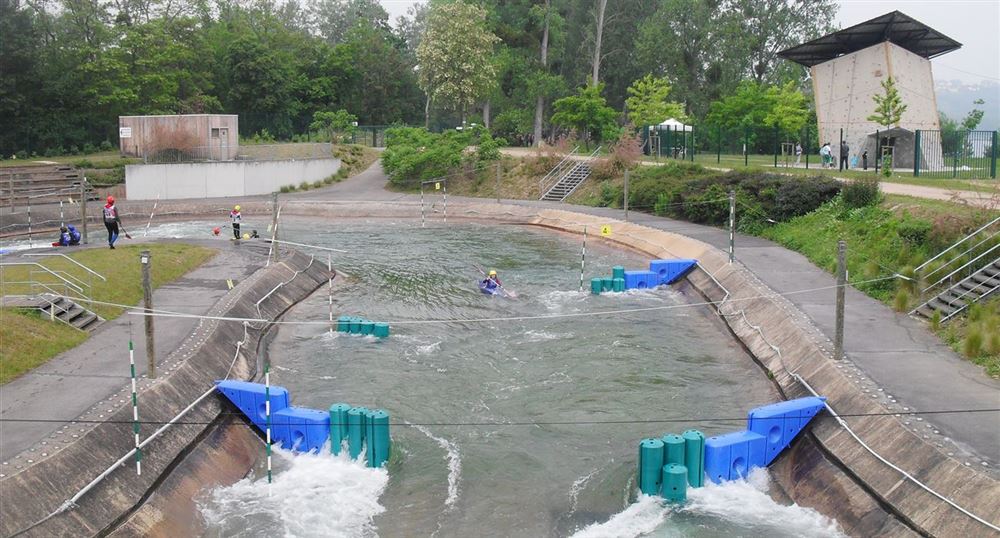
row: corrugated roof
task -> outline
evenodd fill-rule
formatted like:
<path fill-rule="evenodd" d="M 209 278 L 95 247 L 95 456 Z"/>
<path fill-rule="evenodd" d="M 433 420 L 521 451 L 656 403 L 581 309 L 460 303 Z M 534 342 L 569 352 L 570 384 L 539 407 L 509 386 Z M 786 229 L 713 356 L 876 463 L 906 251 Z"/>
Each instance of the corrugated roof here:
<path fill-rule="evenodd" d="M 925 58 L 932 58 L 960 48 L 962 44 L 898 11 L 889 13 L 777 53 L 779 57 L 810 67 L 847 54 L 887 41 L 891 42 Z"/>

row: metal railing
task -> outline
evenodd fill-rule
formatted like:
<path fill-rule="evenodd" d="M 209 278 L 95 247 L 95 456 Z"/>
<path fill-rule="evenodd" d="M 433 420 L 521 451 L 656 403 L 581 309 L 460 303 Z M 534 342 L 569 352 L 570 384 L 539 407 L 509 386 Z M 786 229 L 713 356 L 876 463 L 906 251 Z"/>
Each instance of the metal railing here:
<path fill-rule="evenodd" d="M 37 267 L 43 272 L 51 275 L 62 282 L 65 286 L 74 290 L 79 294 L 84 295 L 84 289 L 52 270 L 36 262 L 10 262 L 6 263 L 0 263 L 0 267 L 24 266 L 29 267 Z M 37 270 L 29 273 L 30 274 L 37 272 Z"/>
<path fill-rule="evenodd" d="M 544 196 L 549 189 L 557 183 L 570 168 L 571 166 L 575 166 L 574 157 L 580 146 L 575 146 L 555 167 L 539 180 L 539 197 Z"/>

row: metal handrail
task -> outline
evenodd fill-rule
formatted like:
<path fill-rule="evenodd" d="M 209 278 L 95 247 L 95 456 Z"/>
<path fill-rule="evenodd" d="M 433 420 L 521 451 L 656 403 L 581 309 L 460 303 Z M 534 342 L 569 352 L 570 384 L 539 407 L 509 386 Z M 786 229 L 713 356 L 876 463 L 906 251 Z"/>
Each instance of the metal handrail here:
<path fill-rule="evenodd" d="M 1000 247 L 1000 243 L 997 244 L 981 254 L 950 273 L 933 284 L 925 288 L 922 292 L 925 292 L 933 288 L 980 259 Z"/>
<path fill-rule="evenodd" d="M 590 165 L 596 158 L 603 146 L 598 146 L 587 158 L 582 161 L 577 162 L 560 180 L 568 176 L 578 169 L 585 166 L 588 168 L 587 175 L 582 179 L 567 192 L 564 193 L 563 200 L 573 193 L 583 182 L 589 175 Z"/>
<path fill-rule="evenodd" d="M 0 267 L 17 266 L 35 266 L 56 277 L 70 287 L 76 289 L 79 294 L 84 294 L 83 288 L 77 286 L 68 280 L 46 267 L 36 262 L 10 262 L 8 263 L 0 263 Z"/>
<path fill-rule="evenodd" d="M 56 256 L 64 258 L 77 265 L 92 274 L 100 278 L 101 280 L 106 282 L 107 280 L 104 276 L 65 254 L 53 253 L 29 253 L 24 256 L 45 257 L 52 257 Z"/>
<path fill-rule="evenodd" d="M 1000 229 L 967 249 L 961 253 L 956 255 L 946 262 L 937 268 L 923 276 L 925 278 L 929 277 L 942 269 L 947 268 L 950 264 L 964 256 L 1000 234 Z"/>
<path fill-rule="evenodd" d="M 986 224 L 950 246 L 922 264 L 915 268 L 915 272 L 918 272 L 929 264 L 966 241 L 980 232 L 999 222 L 1000 222 L 1000 217 L 997 218 Z"/>
<path fill-rule="evenodd" d="M 572 169 L 577 165 L 576 160 L 567 157 L 548 173 L 539 183 L 539 190 L 542 195 L 546 194 L 554 186 Z"/>
<path fill-rule="evenodd" d="M 541 194 L 544 194 L 544 190 L 543 186 L 547 180 L 563 167 L 563 165 L 575 155 L 579 148 L 578 144 L 551 170 L 544 176 L 540 179 L 539 183 L 539 187 Z"/>
<path fill-rule="evenodd" d="M 960 306 L 941 320 L 942 322 L 946 321 L 951 318 L 968 308 L 972 303 L 964 303 Z M 989 296 L 993 293 L 1000 289 L 1000 284 L 998 284 L 978 297 L 980 299 L 984 299 Z M 978 284 L 975 289 L 982 285 L 982 283 Z"/>
<path fill-rule="evenodd" d="M 65 276 L 79 284 L 82 287 L 86 287 L 89 291 L 90 285 L 66 271 L 56 270 L 52 270 L 57 274 Z M 32 275 L 38 271 L 31 271 Z M 89 296 L 85 294 L 85 297 L 89 298 Z"/>

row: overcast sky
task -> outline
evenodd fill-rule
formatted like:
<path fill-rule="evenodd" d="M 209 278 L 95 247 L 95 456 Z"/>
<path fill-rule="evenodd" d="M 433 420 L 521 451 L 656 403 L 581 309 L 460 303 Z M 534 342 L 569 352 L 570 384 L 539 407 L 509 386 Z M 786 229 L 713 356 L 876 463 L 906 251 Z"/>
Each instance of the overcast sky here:
<path fill-rule="evenodd" d="M 899 10 L 925 24 L 962 43 L 962 48 L 933 60 L 935 80 L 960 80 L 967 83 L 976 83 L 986 80 L 1000 82 L 1000 0 L 840 0 L 840 8 L 835 21 L 842 27 L 850 26 L 894 10 Z M 407 8 L 413 4 L 415 0 L 379 0 L 390 15 L 390 19 L 394 22 L 397 16 L 405 14 Z"/>

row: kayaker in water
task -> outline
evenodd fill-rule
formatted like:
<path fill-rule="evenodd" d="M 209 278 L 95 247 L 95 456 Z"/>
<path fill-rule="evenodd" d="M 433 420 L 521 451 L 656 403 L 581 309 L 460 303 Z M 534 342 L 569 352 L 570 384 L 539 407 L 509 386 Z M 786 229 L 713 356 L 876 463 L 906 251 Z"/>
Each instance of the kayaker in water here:
<path fill-rule="evenodd" d="M 499 279 L 495 270 L 490 270 L 486 279 L 482 283 L 485 288 L 492 291 L 498 287 L 503 287 Z"/>

